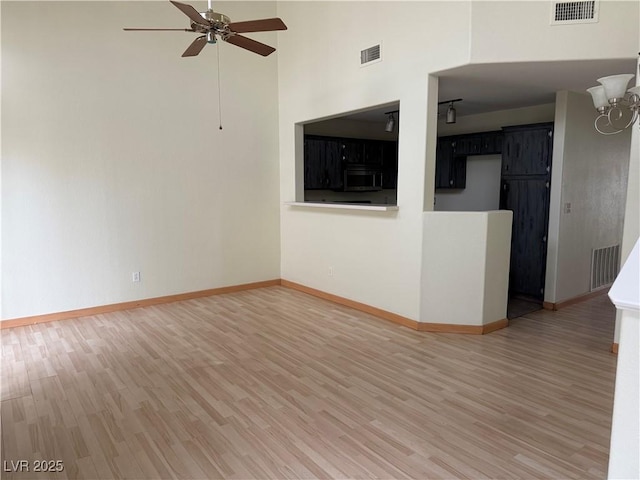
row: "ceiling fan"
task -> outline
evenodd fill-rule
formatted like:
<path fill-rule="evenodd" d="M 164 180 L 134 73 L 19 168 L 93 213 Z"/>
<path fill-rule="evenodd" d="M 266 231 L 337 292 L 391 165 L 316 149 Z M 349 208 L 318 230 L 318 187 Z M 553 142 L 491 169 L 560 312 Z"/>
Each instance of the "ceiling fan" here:
<path fill-rule="evenodd" d="M 190 18 L 190 29 L 144 28 L 124 28 L 125 31 L 180 31 L 195 32 L 204 34 L 195 39 L 183 53 L 181 57 L 188 57 L 197 56 L 208 43 L 213 44 L 217 43 L 217 38 L 263 56 L 267 56 L 274 52 L 275 48 L 241 35 L 239 33 L 260 32 L 284 30 L 288 28 L 280 18 L 273 18 L 236 22 L 231 22 L 229 17 L 220 13 L 214 12 L 211 7 L 211 0 L 208 3 L 208 11 L 200 13 L 193 6 L 175 1 L 169 1 Z"/>

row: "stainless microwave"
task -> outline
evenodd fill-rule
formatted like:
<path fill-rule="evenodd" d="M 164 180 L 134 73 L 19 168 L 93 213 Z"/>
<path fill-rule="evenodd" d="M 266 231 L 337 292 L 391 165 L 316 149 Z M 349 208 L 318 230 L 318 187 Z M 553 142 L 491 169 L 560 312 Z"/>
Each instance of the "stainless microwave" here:
<path fill-rule="evenodd" d="M 344 191 L 377 191 L 382 190 L 382 170 L 376 166 L 366 165 L 349 165 L 344 171 Z"/>

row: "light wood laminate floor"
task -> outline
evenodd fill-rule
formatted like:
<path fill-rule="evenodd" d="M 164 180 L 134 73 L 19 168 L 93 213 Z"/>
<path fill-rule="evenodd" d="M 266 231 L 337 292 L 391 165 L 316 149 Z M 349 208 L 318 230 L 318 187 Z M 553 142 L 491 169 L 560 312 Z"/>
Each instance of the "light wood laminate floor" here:
<path fill-rule="evenodd" d="M 609 352 L 613 335 L 614 309 L 604 295 L 557 312 L 539 311 L 511 321 L 511 327 L 483 336 L 418 332 L 284 287 L 273 287 L 84 318 L 2 330 L 1 430 L 3 471 L 19 460 L 28 460 L 31 472 L 4 472 L 2 478 L 150 478 L 412 478 L 416 479 L 459 478 L 606 478 L 616 357 Z M 35 460 L 62 460 L 63 473 L 33 473 Z"/>

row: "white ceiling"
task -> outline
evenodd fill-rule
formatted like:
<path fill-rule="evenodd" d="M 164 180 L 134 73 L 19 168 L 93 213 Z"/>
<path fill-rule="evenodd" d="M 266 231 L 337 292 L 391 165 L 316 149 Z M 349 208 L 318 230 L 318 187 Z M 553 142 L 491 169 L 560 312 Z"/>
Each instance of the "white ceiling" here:
<path fill-rule="evenodd" d="M 618 73 L 635 73 L 636 58 L 585 61 L 570 61 L 482 64 L 467 65 L 434 73 L 439 79 L 439 101 L 460 98 L 464 100 L 455 104 L 458 116 L 463 116 L 550 103 L 555 102 L 555 92 L 563 90 L 582 92 L 587 88 L 597 84 L 597 78 Z M 387 117 L 384 113 L 399 107 L 387 105 L 386 106 L 342 117 L 360 121 L 385 122 Z M 441 110 L 446 109 L 446 105 L 442 105 Z"/>
<path fill-rule="evenodd" d="M 436 73 L 439 78 L 439 101 L 461 97 L 464 101 L 455 103 L 458 115 L 468 115 L 555 102 L 556 91 L 566 90 L 584 92 L 588 88 L 597 84 L 597 78 L 618 73 L 635 73 L 636 58 L 629 59 L 611 59 L 592 61 L 572 61 L 487 64 L 470 65 Z"/>

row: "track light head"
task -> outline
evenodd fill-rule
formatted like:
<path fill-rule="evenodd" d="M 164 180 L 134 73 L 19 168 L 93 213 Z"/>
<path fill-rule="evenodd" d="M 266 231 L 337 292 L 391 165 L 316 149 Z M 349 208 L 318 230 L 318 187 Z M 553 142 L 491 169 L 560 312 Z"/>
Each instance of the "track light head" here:
<path fill-rule="evenodd" d="M 385 128 L 386 133 L 387 132 L 391 132 L 394 130 L 395 126 L 395 121 L 394 114 L 392 113 L 390 113 L 387 120 Z"/>
<path fill-rule="evenodd" d="M 457 113 L 453 103 L 462 101 L 461 97 L 460 99 L 455 99 L 438 102 L 438 105 L 449 104 L 446 114 L 446 123 L 451 124 L 456 123 Z"/>
<path fill-rule="evenodd" d="M 449 105 L 446 116 L 446 123 L 448 124 L 452 124 L 456 123 L 456 111 L 453 105 L 452 101 Z"/>

